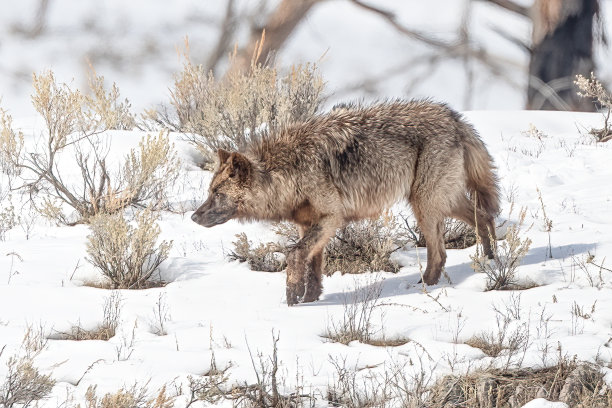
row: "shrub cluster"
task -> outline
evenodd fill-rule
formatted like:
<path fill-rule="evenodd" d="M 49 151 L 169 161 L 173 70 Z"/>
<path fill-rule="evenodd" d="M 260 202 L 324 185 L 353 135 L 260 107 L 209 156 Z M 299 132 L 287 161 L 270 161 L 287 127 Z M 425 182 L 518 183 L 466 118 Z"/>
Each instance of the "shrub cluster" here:
<path fill-rule="evenodd" d="M 153 211 L 145 210 L 136 215 L 136 226 L 131 225 L 121 213 L 113 214 L 100 214 L 93 218 L 91 224 L 91 233 L 88 237 L 87 245 L 88 261 L 98 268 L 110 280 L 112 288 L 119 289 L 130 289 L 146 287 L 152 283 L 148 281 L 158 269 L 161 263 L 167 259 L 172 242 L 163 241 L 156 246 L 160 230 L 156 222 L 158 217 Z"/>
<path fill-rule="evenodd" d="M 392 253 L 405 246 L 410 240 L 410 236 L 393 215 L 389 213 L 375 220 L 365 220 L 352 223 L 337 232 L 326 247 L 325 268 L 326 274 L 332 274 L 337 271 L 353 274 L 375 271 L 397 272 L 400 268 L 391 258 Z M 229 255 L 230 259 L 248 263 L 251 269 L 271 272 L 283 270 L 286 266 L 285 257 L 299 238 L 297 228 L 288 223 L 280 223 L 275 226 L 276 233 L 281 237 L 280 242 L 260 243 L 256 248 L 244 233 L 238 234 L 237 239 L 234 243 L 234 249 Z"/>
<path fill-rule="evenodd" d="M 266 131 L 273 131 L 292 122 L 304 120 L 317 112 L 323 100 L 324 83 L 316 65 L 310 64 L 295 66 L 285 74 L 281 74 L 275 66 L 254 64 L 246 71 L 231 70 L 222 79 L 216 78 L 201 65 L 193 64 L 187 56 L 183 69 L 175 78 L 174 86 L 171 92 L 171 107 L 145 113 L 146 121 L 177 131 L 184 132 L 187 139 L 194 143 L 204 156 L 203 167 L 210 167 L 214 161 L 216 149 L 239 150 Z"/>
<path fill-rule="evenodd" d="M 484 254 L 477 253 L 471 257 L 472 261 L 472 266 L 475 271 L 485 273 L 487 277 L 487 290 L 495 290 L 512 289 L 516 288 L 516 270 L 521 264 L 522 260 L 528 252 L 532 241 L 529 237 L 522 238 L 524 224 L 526 213 L 526 209 L 522 209 L 519 215 L 519 219 L 517 225 L 510 225 L 507 230 L 505 240 L 497 246 L 497 252 L 493 260 L 489 260 Z"/>
<path fill-rule="evenodd" d="M 110 129 L 131 129 L 134 125 L 134 119 L 129 110 L 129 101 L 121 102 L 116 84 L 109 93 L 105 93 L 103 77 L 93 77 L 90 81 L 90 95 L 86 95 L 63 84 L 57 82 L 52 71 L 33 76 L 34 93 L 32 97 L 33 105 L 44 120 L 46 129 L 35 144 L 26 146 L 23 134 L 13 128 L 12 119 L 4 110 L 0 110 L 0 169 L 3 173 L 18 177 L 19 185 L 14 188 L 30 195 L 36 208 L 40 213 L 61 224 L 88 222 L 91 217 L 101 213 L 113 213 L 129 206 L 162 206 L 164 202 L 166 188 L 175 180 L 178 174 L 178 161 L 167 136 L 161 133 L 156 137 L 148 136 L 141 141 L 138 149 L 133 149 L 127 154 L 119 168 L 112 169 L 108 163 L 108 143 L 101 133 Z M 75 179 L 74 172 L 66 163 L 76 163 L 80 174 Z M 76 214 L 71 216 L 65 212 L 65 207 L 72 208 Z"/>

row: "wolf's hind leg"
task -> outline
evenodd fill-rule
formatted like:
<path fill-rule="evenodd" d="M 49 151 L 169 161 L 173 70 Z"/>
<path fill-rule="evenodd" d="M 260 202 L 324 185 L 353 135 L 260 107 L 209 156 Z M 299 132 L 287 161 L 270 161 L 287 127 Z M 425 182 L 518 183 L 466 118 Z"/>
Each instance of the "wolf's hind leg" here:
<path fill-rule="evenodd" d="M 491 259 L 494 257 L 494 253 L 495 239 L 496 235 L 494 218 L 492 216 L 488 215 L 478 208 L 475 211 L 473 203 L 468 198 L 464 196 L 460 202 L 453 208 L 451 216 L 464 222 L 472 227 L 476 230 L 476 225 L 478 226 L 477 231 L 483 246 L 484 253 Z"/>

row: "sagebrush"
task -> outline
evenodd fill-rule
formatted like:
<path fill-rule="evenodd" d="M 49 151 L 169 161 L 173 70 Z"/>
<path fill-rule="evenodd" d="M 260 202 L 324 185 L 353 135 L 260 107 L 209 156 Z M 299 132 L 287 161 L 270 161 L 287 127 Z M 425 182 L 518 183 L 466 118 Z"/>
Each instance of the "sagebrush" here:
<path fill-rule="evenodd" d="M 102 398 L 97 395 L 97 386 L 92 386 L 88 387 L 85 397 L 86 401 L 84 408 L 170 408 L 174 407 L 175 396 L 169 396 L 165 385 L 162 387 L 155 396 L 149 396 L 149 392 L 146 385 L 142 386 L 135 384 L 130 387 L 123 387 L 115 392 L 106 393 Z M 80 404 L 71 408 L 81 408 Z"/>
<path fill-rule="evenodd" d="M 326 247 L 325 252 L 325 273 L 330 275 L 336 272 L 355 274 L 376 271 L 397 272 L 400 266 L 390 257 L 394 252 L 402 248 L 412 240 L 407 231 L 392 214 L 388 213 L 377 219 L 370 219 L 352 223 L 339 230 Z M 237 240 L 233 242 L 234 248 L 229 254 L 230 259 L 248 263 L 252 270 L 268 271 L 273 272 L 283 270 L 286 266 L 286 257 L 293 246 L 300 240 L 297 228 L 289 223 L 277 223 L 274 228 L 276 234 L 280 237 L 279 242 L 273 242 L 259 243 L 256 247 L 243 232 L 237 235 Z"/>
<path fill-rule="evenodd" d="M 100 270 L 109 280 L 113 289 L 130 289 L 141 288 L 151 285 L 150 279 L 159 268 L 160 264 L 167 259 L 172 243 L 165 240 L 157 244 L 160 228 L 157 224 L 158 215 L 151 211 L 145 210 L 136 215 L 135 227 L 129 223 L 121 213 L 111 214 L 99 214 L 91 220 L 91 232 L 87 240 L 87 260 Z"/>
<path fill-rule="evenodd" d="M 443 236 L 444 244 L 446 249 L 462 249 L 470 247 L 477 243 L 478 239 L 473 228 L 463 222 L 448 217 L 444 222 L 444 231 Z M 421 247 L 426 247 L 426 240 L 417 224 L 413 226 L 408 229 L 413 232 L 412 239 L 416 241 L 416 246 Z"/>
<path fill-rule="evenodd" d="M 21 350 L 15 354 L 8 357 L 6 361 L 6 369 L 4 378 L 0 377 L 0 407 L 5 408 L 26 408 L 32 406 L 41 400 L 49 396 L 55 384 L 55 381 L 50 374 L 42 374 L 36 366 L 34 360 L 46 346 L 47 340 L 44 334 L 44 328 L 28 326 L 21 345 Z M 5 350 L 5 347 L 0 347 L 0 357 Z"/>
<path fill-rule="evenodd" d="M 58 223 L 69 224 L 88 222 L 91 217 L 100 213 L 113 213 L 129 206 L 164 206 L 166 201 L 165 190 L 178 177 L 178 160 L 166 134 L 161 133 L 156 137 L 148 136 L 141 140 L 139 147 L 130 151 L 118 166 L 111 166 L 107 157 L 109 153 L 109 141 L 102 133 L 110 129 L 131 129 L 135 120 L 129 111 L 129 103 L 120 101 L 119 92 L 115 84 L 109 93 L 105 93 L 103 77 L 93 77 L 90 81 L 90 95 L 74 90 L 67 84 L 57 82 L 51 71 L 33 75 L 34 92 L 32 99 L 34 107 L 44 120 L 46 130 L 31 144 L 25 144 L 23 133 L 13 127 L 11 115 L 0 109 L 0 165 L 3 172 L 17 178 L 14 189 L 28 194 L 38 212 Z M 79 170 L 76 174 L 69 167 L 75 163 Z M 71 209 L 73 213 L 67 213 L 66 209 Z"/>
<path fill-rule="evenodd" d="M 507 229 L 505 240 L 498 244 L 494 259 L 490 260 L 483 254 L 477 253 L 471 256 L 473 269 L 477 272 L 485 273 L 487 277 L 487 290 L 517 289 L 517 285 L 516 272 L 523 259 L 528 252 L 532 241 L 527 237 L 523 237 L 526 213 L 526 209 L 522 209 L 519 213 L 518 218 L 518 223 L 514 225 L 510 225 Z"/>
<path fill-rule="evenodd" d="M 301 121 L 315 114 L 322 103 L 324 84 L 316 64 L 309 63 L 292 67 L 286 74 L 282 74 L 275 66 L 252 63 L 249 70 L 243 71 L 231 70 L 222 78 L 217 78 L 201 65 L 192 63 L 186 55 L 182 71 L 176 75 L 171 94 L 170 107 L 145 113 L 145 120 L 172 130 L 183 132 L 186 138 L 195 144 L 204 156 L 204 168 L 213 165 L 215 152 L 220 148 L 228 150 L 241 150 L 252 140 L 258 138 L 263 132 L 276 130 L 292 122 Z"/>
<path fill-rule="evenodd" d="M 590 133 L 593 135 L 598 142 L 606 142 L 612 139 L 612 124 L 610 123 L 610 119 L 612 112 L 612 95 L 600 81 L 599 81 L 592 72 L 589 79 L 581 75 L 577 75 L 574 82 L 580 91 L 576 93 L 582 97 L 590 98 L 599 108 L 603 109 L 604 125 L 601 129 L 591 129 Z"/>
<path fill-rule="evenodd" d="M 328 275 L 338 271 L 351 274 L 375 271 L 397 272 L 400 266 L 391 259 L 391 254 L 406 245 L 410 239 L 406 231 L 392 214 L 387 213 L 376 219 L 368 219 L 351 223 L 339 230 L 326 247 L 325 270 Z"/>
<path fill-rule="evenodd" d="M 278 272 L 283 270 L 286 266 L 285 254 L 288 250 L 286 246 L 274 242 L 260 243 L 255 247 L 244 232 L 236 235 L 236 241 L 233 242 L 234 249 L 228 255 L 229 260 L 236 260 L 240 262 L 247 262 L 251 270 L 270 272 Z"/>

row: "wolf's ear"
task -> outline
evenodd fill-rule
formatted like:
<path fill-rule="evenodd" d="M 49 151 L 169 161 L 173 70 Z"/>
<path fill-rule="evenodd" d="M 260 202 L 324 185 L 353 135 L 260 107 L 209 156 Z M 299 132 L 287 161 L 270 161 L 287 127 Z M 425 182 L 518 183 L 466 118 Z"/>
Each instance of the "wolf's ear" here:
<path fill-rule="evenodd" d="M 223 164 L 224 163 L 225 163 L 230 156 L 230 153 L 227 151 L 223 149 L 218 149 L 217 153 L 219 158 L 219 163 Z"/>
<path fill-rule="evenodd" d="M 230 177 L 237 177 L 241 180 L 247 179 L 251 172 L 252 165 L 248 158 L 241 154 L 236 152 L 230 154 Z"/>

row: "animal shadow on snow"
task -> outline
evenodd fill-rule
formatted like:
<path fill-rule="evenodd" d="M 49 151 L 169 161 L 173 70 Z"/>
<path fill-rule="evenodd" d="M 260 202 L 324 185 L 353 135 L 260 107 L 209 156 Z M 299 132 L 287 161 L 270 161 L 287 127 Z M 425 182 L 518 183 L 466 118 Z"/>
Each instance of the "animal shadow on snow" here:
<path fill-rule="evenodd" d="M 387 298 L 422 292 L 422 285 L 418 283 L 421 277 L 418 267 L 410 266 L 416 273 L 406 274 L 368 282 L 353 290 L 340 292 L 324 293 L 324 298 L 316 302 L 301 304 L 300 307 L 351 304 L 364 297 L 359 295 L 358 291 L 369 293 L 376 290 L 378 285 L 382 285 L 380 298 Z M 561 260 L 571 256 L 596 250 L 596 243 L 578 244 L 564 245 L 552 248 L 553 258 L 547 258 L 548 247 L 544 246 L 531 249 L 521 262 L 522 266 L 541 264 L 547 261 Z M 446 271 L 454 287 L 475 274 L 469 261 L 461 264 L 447 266 Z M 443 276 L 440 284 L 426 287 L 429 291 L 448 284 Z M 543 271 L 558 272 L 557 268 L 547 268 Z"/>

